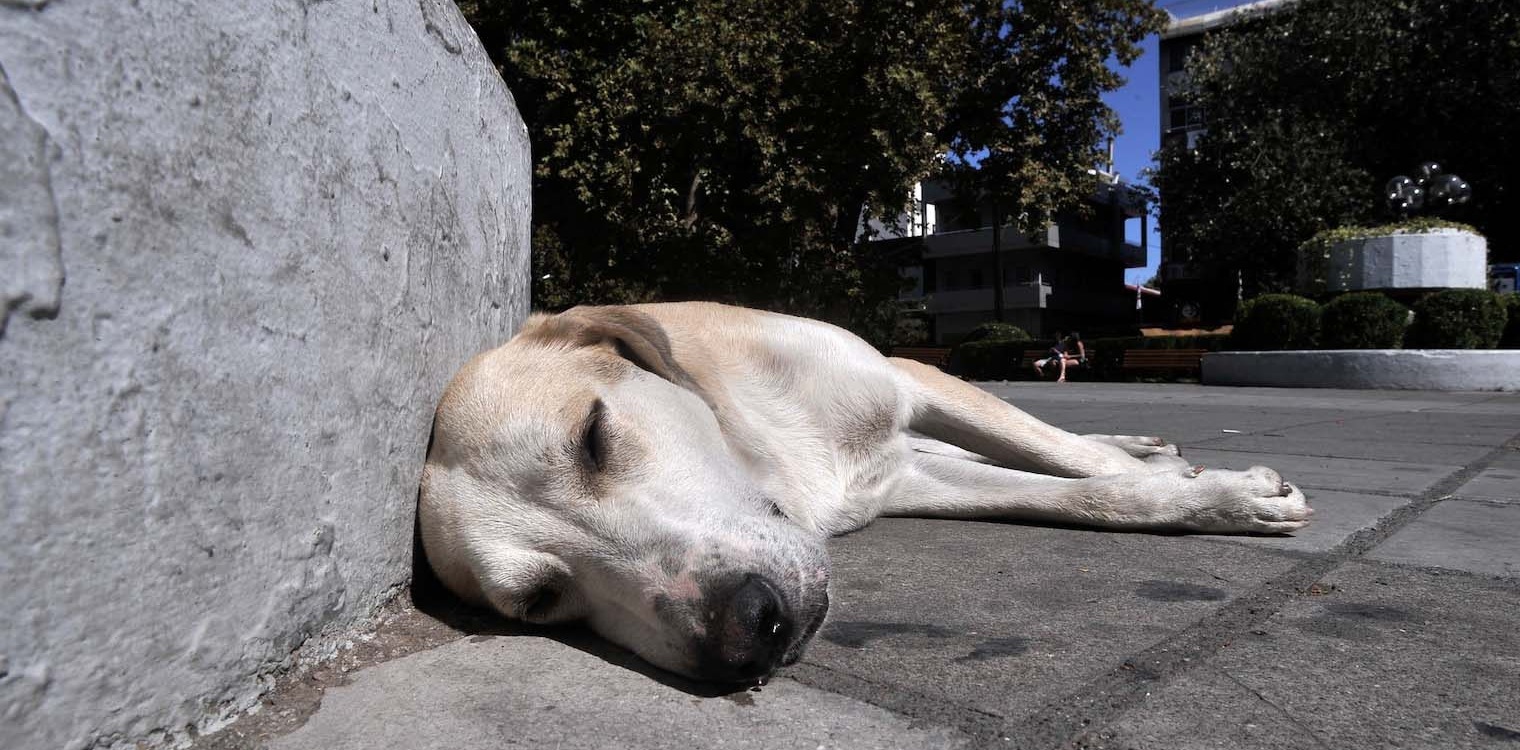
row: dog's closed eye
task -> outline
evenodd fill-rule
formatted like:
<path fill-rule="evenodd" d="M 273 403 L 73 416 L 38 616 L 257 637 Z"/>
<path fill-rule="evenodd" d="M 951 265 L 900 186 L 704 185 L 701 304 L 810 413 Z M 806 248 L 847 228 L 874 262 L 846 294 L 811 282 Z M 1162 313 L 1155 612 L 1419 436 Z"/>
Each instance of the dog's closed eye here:
<path fill-rule="evenodd" d="M 530 622 L 543 622 L 549 619 L 559 602 L 560 598 L 560 590 L 546 586 L 534 591 L 522 599 L 519 608 L 519 616 L 524 620 Z"/>
<path fill-rule="evenodd" d="M 580 442 L 582 459 L 590 471 L 599 472 L 605 468 L 607 456 L 607 443 L 604 431 L 604 404 L 599 398 L 593 405 L 590 413 L 584 424 Z"/>

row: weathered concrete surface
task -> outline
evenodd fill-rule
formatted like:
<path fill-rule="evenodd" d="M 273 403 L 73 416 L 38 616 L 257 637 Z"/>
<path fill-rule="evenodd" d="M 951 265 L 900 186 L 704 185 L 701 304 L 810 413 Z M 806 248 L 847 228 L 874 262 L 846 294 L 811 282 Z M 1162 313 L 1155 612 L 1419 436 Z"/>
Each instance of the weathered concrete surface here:
<path fill-rule="evenodd" d="M 966 747 L 970 740 L 951 728 L 916 726 L 907 718 L 862 702 L 780 678 L 755 692 L 738 691 L 717 695 L 694 695 L 627 669 L 612 668 L 599 657 L 539 636 L 502 638 L 479 635 L 361 672 L 351 685 L 328 691 L 323 707 L 306 725 L 269 745 L 273 750 L 403 748 L 415 750 L 485 747 L 557 748 L 583 746 L 678 749 L 716 747 L 763 750 L 792 747 L 831 748 Z M 419 691 L 418 674 L 440 677 Z M 358 716 L 370 717 L 360 724 L 349 720 Z"/>
<path fill-rule="evenodd" d="M 270 671 L 363 620 L 409 577 L 413 505 L 433 404 L 447 378 L 470 354 L 504 339 L 525 316 L 529 179 L 526 137 L 506 89 L 453 4 L 443 1 L 342 3 L 146 0 L 132 3 L 0 2 L 0 294 L 5 318 L 0 338 L 0 583 L 0 748 L 78 748 L 166 738 L 252 704 Z"/>
<path fill-rule="evenodd" d="M 433 652 L 352 673 L 352 686 L 330 691 L 304 727 L 284 736 L 237 728 L 201 741 L 207 750 L 273 746 L 293 750 L 363 745 L 575 748 L 697 746 L 835 747 L 986 748 L 1383 748 L 1509 747 L 1520 738 L 1520 578 L 1515 568 L 1476 568 L 1473 559 L 1514 560 L 1520 505 L 1450 499 L 1494 469 L 1520 467 L 1520 394 L 1319 391 L 1311 392 L 1172 385 L 1032 384 L 985 387 L 1065 427 L 1099 432 L 1103 416 L 1167 436 L 1193 430 L 1183 455 L 1279 466 L 1293 480 L 1296 468 L 1316 469 L 1326 486 L 1307 491 L 1318 513 L 1307 531 L 1282 537 L 1127 534 L 1009 524 L 888 518 L 830 544 L 835 564 L 831 618 L 804 660 L 758 692 L 693 685 L 665 675 L 580 629 L 537 630 L 484 616 L 472 622 L 443 616 L 464 638 Z M 1444 530 L 1417 543 L 1421 558 L 1391 563 L 1385 553 L 1432 523 Z M 1419 464 L 1425 447 L 1479 447 L 1447 464 Z M 1396 440 L 1374 458 L 1363 457 L 1381 436 Z M 1400 474 L 1407 465 L 1431 466 L 1432 475 Z M 1254 450 L 1210 450 L 1257 439 Z M 302 711 L 273 701 L 265 713 Z M 1507 512 L 1467 513 L 1468 505 Z"/>
<path fill-rule="evenodd" d="M 1157 750 L 1303 748 L 1513 748 L 1520 711 L 1520 633 L 1515 624 L 1520 590 L 1511 584 L 1452 574 L 1351 563 L 1325 577 L 1313 594 L 1294 599 L 1277 614 L 1231 642 L 1214 660 L 1159 690 L 1119 720 L 1076 743 L 1079 747 Z"/>
<path fill-rule="evenodd" d="M 1508 350 L 1413 349 L 1409 350 L 1338 350 L 1215 352 L 1202 357 L 1202 382 L 1212 385 L 1323 388 L 1356 388 L 1463 391 L 1484 390 L 1511 391 L 1520 390 L 1520 351 Z"/>

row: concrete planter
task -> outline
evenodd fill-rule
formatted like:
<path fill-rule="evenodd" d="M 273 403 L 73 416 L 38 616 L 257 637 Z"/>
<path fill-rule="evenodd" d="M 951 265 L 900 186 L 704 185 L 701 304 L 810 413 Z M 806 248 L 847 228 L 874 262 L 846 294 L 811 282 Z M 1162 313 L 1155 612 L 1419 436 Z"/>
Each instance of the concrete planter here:
<path fill-rule="evenodd" d="M 1458 229 L 1440 229 L 1417 233 L 1399 233 L 1361 238 L 1333 244 L 1324 251 L 1300 254 L 1298 268 L 1298 285 L 1302 293 L 1311 294 L 1365 290 L 1380 290 L 1456 288 L 1486 288 L 1487 249 L 1485 239 L 1479 235 Z"/>
<path fill-rule="evenodd" d="M 1481 390 L 1520 391 L 1520 350 L 1448 350 L 1319 350 L 1210 353 L 1202 357 L 1202 382 L 1207 385 L 1460 391 Z"/>

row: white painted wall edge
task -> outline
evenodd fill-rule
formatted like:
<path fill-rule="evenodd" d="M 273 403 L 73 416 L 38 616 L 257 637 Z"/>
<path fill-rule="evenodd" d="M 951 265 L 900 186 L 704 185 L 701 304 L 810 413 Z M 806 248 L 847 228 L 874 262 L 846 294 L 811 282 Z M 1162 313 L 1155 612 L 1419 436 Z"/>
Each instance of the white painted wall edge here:
<path fill-rule="evenodd" d="M 1415 349 L 1411 350 L 1312 350 L 1209 353 L 1202 358 L 1202 382 L 1206 385 L 1467 391 L 1520 391 L 1520 350 L 1485 350 Z"/>

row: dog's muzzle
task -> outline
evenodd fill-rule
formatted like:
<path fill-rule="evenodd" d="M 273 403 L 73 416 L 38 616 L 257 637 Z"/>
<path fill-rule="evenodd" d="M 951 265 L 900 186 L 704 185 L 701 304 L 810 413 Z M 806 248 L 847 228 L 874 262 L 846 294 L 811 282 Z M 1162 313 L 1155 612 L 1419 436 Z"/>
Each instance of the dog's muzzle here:
<path fill-rule="evenodd" d="M 789 665 L 800 659 L 802 648 L 821 623 L 827 608 L 827 595 L 817 612 L 808 612 L 801 621 L 774 585 L 762 575 L 750 573 L 744 575 L 724 594 L 713 597 L 714 605 L 707 613 L 706 637 L 700 645 L 698 669 L 702 678 L 722 682 L 749 682 L 763 680 L 781 666 Z"/>

